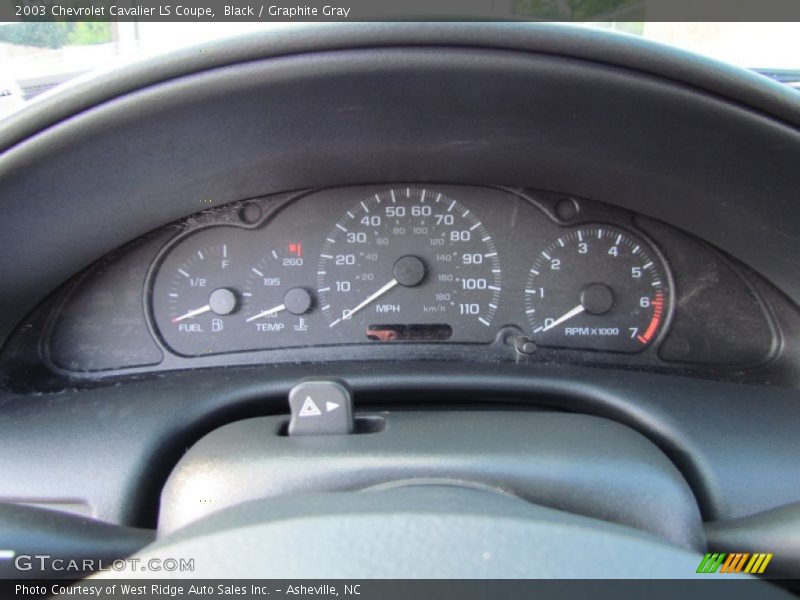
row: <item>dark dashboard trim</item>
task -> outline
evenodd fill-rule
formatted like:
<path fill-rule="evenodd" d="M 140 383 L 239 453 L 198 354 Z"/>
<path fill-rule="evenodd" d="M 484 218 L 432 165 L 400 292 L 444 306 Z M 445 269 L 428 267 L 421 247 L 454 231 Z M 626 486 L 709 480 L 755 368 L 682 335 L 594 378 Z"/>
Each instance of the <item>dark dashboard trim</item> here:
<path fill-rule="evenodd" d="M 25 110 L 6 122 L 0 133 L 0 153 L 38 132 L 57 124 L 73 115 L 139 89 L 200 72 L 257 60 L 308 53 L 353 49 L 375 49 L 397 47 L 424 47 L 476 48 L 514 50 L 580 59 L 624 68 L 686 84 L 761 111 L 795 126 L 800 126 L 800 105 L 793 91 L 770 78 L 705 57 L 641 39 L 631 35 L 615 34 L 567 24 L 537 23 L 372 23 L 367 28 L 363 24 L 307 25 L 282 30 L 249 34 L 230 40 L 221 40 L 175 52 L 170 55 L 143 60 L 114 72 L 100 73 L 78 80 L 56 93 L 41 96 Z"/>
<path fill-rule="evenodd" d="M 71 390 L 35 396 L 0 393 L 0 437 L 13 451 L 0 454 L 0 469 L 4 473 L 3 500 L 41 502 L 85 501 L 98 519 L 130 525 L 153 526 L 159 490 L 172 468 L 188 446 L 213 429 L 241 418 L 284 413 L 289 389 L 304 377 L 335 377 L 344 380 L 354 391 L 358 411 L 412 406 L 416 409 L 478 405 L 523 409 L 534 406 L 591 414 L 615 420 L 639 431 L 661 448 L 683 473 L 697 498 L 705 521 L 736 518 L 793 502 L 800 496 L 800 463 L 795 459 L 800 448 L 795 425 L 800 419 L 800 407 L 794 390 L 703 381 L 683 377 L 561 365 L 473 365 L 465 372 L 463 363 L 428 361 L 403 364 L 366 362 L 217 369 L 167 373 L 141 381 L 86 390 Z M 89 487 L 75 472 L 92 473 L 95 484 Z M 753 443 L 742 443 L 742 430 Z"/>

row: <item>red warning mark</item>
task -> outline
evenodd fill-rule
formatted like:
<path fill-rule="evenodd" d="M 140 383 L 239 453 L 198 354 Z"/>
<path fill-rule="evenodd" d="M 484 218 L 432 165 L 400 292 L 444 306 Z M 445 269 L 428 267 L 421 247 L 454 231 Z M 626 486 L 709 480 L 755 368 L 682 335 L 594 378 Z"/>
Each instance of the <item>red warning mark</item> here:
<path fill-rule="evenodd" d="M 664 299 L 662 294 L 658 293 L 652 303 L 654 310 L 652 319 L 644 334 L 637 336 L 637 339 L 640 343 L 645 344 L 649 343 L 656 332 L 660 323 L 663 313 Z"/>
<path fill-rule="evenodd" d="M 303 253 L 302 244 L 301 242 L 290 242 L 288 245 L 288 252 L 293 255 L 297 257 L 302 257 Z"/>

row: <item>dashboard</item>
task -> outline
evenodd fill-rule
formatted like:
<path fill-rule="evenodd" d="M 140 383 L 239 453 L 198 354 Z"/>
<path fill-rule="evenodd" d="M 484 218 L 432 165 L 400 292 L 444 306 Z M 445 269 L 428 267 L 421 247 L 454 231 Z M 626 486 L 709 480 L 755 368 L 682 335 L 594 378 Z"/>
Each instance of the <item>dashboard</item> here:
<path fill-rule="evenodd" d="M 587 364 L 682 372 L 721 379 L 760 380 L 781 366 L 775 358 L 785 336 L 769 297 L 778 298 L 770 286 L 735 261 L 689 234 L 630 211 L 566 194 L 498 186 L 391 183 L 300 191 L 246 200 L 203 211 L 148 234 L 104 258 L 61 290 L 32 318 L 8 363 L 12 373 L 26 373 L 35 363 L 58 379 L 93 380 L 174 369 L 293 362 L 429 359 L 525 363 L 538 362 Z"/>
<path fill-rule="evenodd" d="M 166 482 L 205 437 L 211 435 L 211 463 L 198 454 L 199 475 L 213 463 L 228 483 L 234 454 L 241 458 L 241 490 L 266 485 L 295 502 L 281 482 L 302 482 L 309 491 L 350 491 L 393 481 L 432 477 L 491 485 L 532 469 L 531 502 L 626 524 L 644 508 L 657 531 L 686 531 L 711 553 L 765 547 L 780 561 L 798 555 L 763 534 L 766 529 L 797 541 L 797 518 L 769 516 L 800 500 L 797 424 L 800 417 L 800 283 L 799 279 L 800 105 L 794 92 L 755 75 L 605 32 L 536 24 L 393 23 L 314 28 L 230 41 L 137 67 L 32 105 L 0 133 L 0 277 L 5 287 L 0 299 L 0 502 L 90 515 L 110 527 L 158 528 Z M 352 392 L 353 435 L 301 440 L 285 434 L 290 392 L 309 380 L 339 382 Z M 643 448 L 664 467 L 655 480 L 642 470 Z M 720 532 L 757 532 L 743 543 L 720 543 Z M 186 496 L 187 506 L 214 509 L 207 496 Z M 222 483 L 216 500 L 236 499 L 234 486 Z M 693 516 L 684 530 L 674 518 L 677 513 Z M 607 481 L 602 496 L 587 481 Z M 763 517 L 764 527 L 739 524 Z M 466 456 L 477 471 L 463 471 Z"/>

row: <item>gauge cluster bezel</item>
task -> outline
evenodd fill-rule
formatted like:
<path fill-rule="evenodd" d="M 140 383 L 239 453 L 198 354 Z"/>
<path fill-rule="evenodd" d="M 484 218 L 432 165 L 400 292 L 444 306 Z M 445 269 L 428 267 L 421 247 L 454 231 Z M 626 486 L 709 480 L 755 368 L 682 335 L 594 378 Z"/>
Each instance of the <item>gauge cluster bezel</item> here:
<path fill-rule="evenodd" d="M 522 202 L 531 219 L 544 219 L 557 231 L 567 231 L 590 224 L 605 225 L 626 231 L 646 243 L 661 267 L 667 282 L 666 288 L 671 299 L 672 277 L 666 260 L 654 241 L 644 232 L 634 226 L 632 214 L 624 210 L 564 195 L 519 190 L 497 186 L 462 186 L 447 184 L 423 184 L 396 183 L 302 191 L 277 197 L 252 199 L 204 212 L 180 224 L 180 232 L 161 249 L 149 270 L 143 301 L 151 334 L 158 342 L 165 356 L 164 363 L 178 363 L 169 368 L 187 368 L 182 359 L 191 361 L 188 366 L 209 366 L 271 362 L 331 360 L 328 348 L 346 345 L 348 358 L 390 360 L 398 357 L 472 361 L 586 361 L 585 353 L 597 354 L 590 363 L 657 367 L 662 364 L 654 351 L 670 324 L 672 303 L 668 300 L 663 323 L 652 342 L 637 352 L 635 360 L 623 359 L 618 352 L 577 348 L 539 348 L 535 353 L 521 352 L 518 339 L 531 335 L 521 309 L 515 321 L 494 324 L 492 337 L 482 342 L 460 341 L 444 341 L 428 342 L 410 341 L 377 344 L 365 339 L 348 340 L 344 343 L 330 340 L 312 344 L 291 344 L 272 347 L 188 356 L 174 350 L 162 336 L 154 313 L 152 295 L 155 280 L 166 258 L 194 235 L 213 227 L 234 227 L 244 230 L 267 230 L 287 208 L 294 206 L 303 207 L 308 198 L 320 195 L 316 201 L 328 201 L 328 196 L 345 194 L 354 204 L 377 193 L 409 186 L 427 189 L 434 193 L 444 192 L 455 199 L 470 193 L 472 203 L 482 194 L 500 194 L 509 202 Z M 500 301 L 504 306 L 523 305 L 522 284 L 519 280 L 520 298 L 507 296 L 505 289 Z M 254 206 L 259 206 L 260 218 L 246 223 L 245 211 Z M 533 241 L 526 250 L 531 252 L 548 243 L 544 239 Z M 574 211 L 561 210 L 565 204 L 576 207 Z M 327 230 L 316 233 L 323 238 Z M 334 351 L 336 361 L 342 353 Z M 309 211 L 314 206 L 304 206 Z"/>

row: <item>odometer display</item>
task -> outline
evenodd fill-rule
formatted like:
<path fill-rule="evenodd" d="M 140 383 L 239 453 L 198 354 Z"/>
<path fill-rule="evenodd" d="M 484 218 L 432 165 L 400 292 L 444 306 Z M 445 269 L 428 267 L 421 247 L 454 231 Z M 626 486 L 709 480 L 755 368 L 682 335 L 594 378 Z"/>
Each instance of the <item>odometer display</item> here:
<path fill-rule="evenodd" d="M 382 339 L 402 339 L 420 341 L 421 335 L 406 336 L 408 332 L 434 331 L 421 325 L 446 325 L 453 329 L 450 341 L 489 341 L 493 338 L 492 323 L 500 301 L 502 274 L 498 253 L 491 235 L 477 216 L 454 199 L 422 188 L 405 187 L 387 190 L 356 201 L 330 231 L 323 245 L 317 275 L 319 303 L 331 330 L 342 332 L 342 338 L 354 341 Z M 396 335 L 376 336 L 376 326 L 392 323 Z M 440 326 L 430 340 L 442 339 Z"/>
<path fill-rule="evenodd" d="M 526 313 L 531 327 L 531 338 L 541 346 L 576 348 L 623 352 L 637 352 L 650 345 L 663 329 L 671 297 L 668 273 L 653 249 L 636 237 L 622 229 L 605 225 L 591 225 L 578 228 L 560 237 L 542 250 L 535 258 L 529 272 L 524 292 Z"/>

